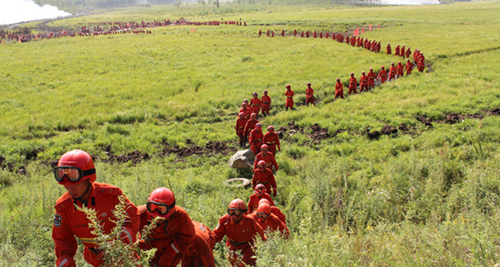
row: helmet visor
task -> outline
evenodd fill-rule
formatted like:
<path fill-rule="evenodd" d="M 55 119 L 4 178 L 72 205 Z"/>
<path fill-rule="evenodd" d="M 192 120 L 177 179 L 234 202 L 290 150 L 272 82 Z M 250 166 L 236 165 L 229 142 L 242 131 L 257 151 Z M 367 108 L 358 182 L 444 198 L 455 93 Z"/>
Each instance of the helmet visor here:
<path fill-rule="evenodd" d="M 68 179 L 68 181 L 72 182 L 76 182 L 80 181 L 83 177 L 90 175 L 95 174 L 95 169 L 92 169 L 84 171 L 77 167 L 71 166 L 59 166 L 55 168 L 54 172 L 55 178 L 57 182 L 61 182 L 64 178 Z"/>
<path fill-rule="evenodd" d="M 160 215 L 165 215 L 170 211 L 172 207 L 168 205 L 163 203 L 153 202 L 148 202 L 146 206 L 147 210 L 151 213 L 156 213 Z"/>
<path fill-rule="evenodd" d="M 228 209 L 228 215 L 232 216 L 235 215 L 233 216 L 238 216 L 242 214 L 243 211 L 239 209 Z"/>

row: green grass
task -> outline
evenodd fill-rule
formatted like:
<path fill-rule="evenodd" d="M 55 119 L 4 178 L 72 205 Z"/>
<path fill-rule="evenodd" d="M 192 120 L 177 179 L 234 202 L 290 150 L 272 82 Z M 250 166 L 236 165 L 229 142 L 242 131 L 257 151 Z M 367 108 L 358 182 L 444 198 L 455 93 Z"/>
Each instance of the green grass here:
<path fill-rule="evenodd" d="M 500 194 L 498 176 L 500 155 L 498 129 L 500 117 L 488 115 L 482 119 L 467 119 L 456 124 L 433 123 L 434 128 L 427 128 L 414 117 L 424 115 L 435 120 L 444 120 L 447 113 L 475 114 L 500 106 L 500 76 L 498 34 L 500 1 L 431 6 L 397 7 L 239 6 L 224 15 L 224 20 L 244 19 L 250 26 L 197 27 L 194 35 L 187 26 L 155 28 L 152 35 L 122 35 L 64 38 L 1 46 L 0 91 L 0 155 L 27 168 L 26 176 L 0 169 L 0 266 L 49 266 L 54 264 L 53 243 L 50 236 L 54 201 L 65 191 L 55 183 L 49 168 L 39 160 L 54 160 L 70 149 L 81 148 L 106 159 L 102 147 L 111 144 L 116 155 L 136 150 L 153 155 L 153 159 L 136 165 L 97 163 L 98 180 L 119 186 L 135 204 L 143 204 L 152 190 L 163 185 L 173 190 L 179 203 L 195 219 L 213 228 L 231 200 L 237 198 L 248 199 L 251 190 L 225 188 L 221 182 L 243 174 L 227 168 L 228 155 L 156 158 L 165 143 L 186 147 L 188 139 L 201 146 L 216 140 L 235 142 L 234 119 L 242 99 L 251 97 L 251 92 L 269 91 L 275 105 L 272 116 L 263 120 L 263 126 L 274 125 L 276 130 L 294 120 L 305 131 L 285 140 L 277 157 L 280 169 L 276 176 L 279 190 L 278 205 L 286 214 L 293 241 L 284 241 L 277 238 L 259 246 L 259 265 L 264 266 L 330 266 L 332 261 L 337 265 L 433 265 L 446 266 L 495 265 L 499 257 L 497 248 Z M 369 38 L 422 50 L 434 70 L 417 73 L 362 94 L 313 107 L 300 106 L 296 112 L 283 112 L 284 86 L 291 83 L 298 99 L 303 99 L 307 82 L 311 82 L 317 96 L 324 100 L 332 98 L 334 82 L 338 76 L 346 83 L 349 72 L 359 73 L 401 60 L 392 56 L 378 55 L 329 40 L 291 38 L 256 38 L 258 30 L 346 30 L 370 23 L 384 27 L 364 34 Z M 74 27 L 77 22 L 149 20 L 182 16 L 194 20 L 221 19 L 201 6 L 190 5 L 181 7 L 155 6 L 148 9 L 124 8 L 114 12 L 56 21 L 50 24 L 54 27 Z M 364 133 L 366 129 L 379 130 L 387 124 L 397 127 L 402 123 L 414 129 L 415 135 L 382 136 L 377 140 L 369 140 Z M 315 122 L 331 131 L 348 130 L 314 145 L 306 135 Z M 39 161 L 26 161 L 26 155 L 36 149 L 43 149 L 38 155 Z M 220 264 L 227 264 L 219 244 L 215 253 Z M 84 264 L 80 254 L 76 261 Z"/>

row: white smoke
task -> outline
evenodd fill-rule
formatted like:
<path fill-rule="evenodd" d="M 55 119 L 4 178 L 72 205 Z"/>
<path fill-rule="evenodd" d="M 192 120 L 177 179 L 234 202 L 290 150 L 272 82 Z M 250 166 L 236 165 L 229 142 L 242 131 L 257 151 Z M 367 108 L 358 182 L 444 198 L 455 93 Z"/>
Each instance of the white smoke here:
<path fill-rule="evenodd" d="M 33 0 L 0 0 L 0 25 L 5 24 L 9 24 L 27 21 L 60 17 L 67 16 L 71 15 L 71 14 L 61 10 L 54 6 L 48 5 L 40 6 L 36 4 Z"/>
<path fill-rule="evenodd" d="M 439 4 L 441 3 L 437 0 L 382 0 L 381 3 L 381 4 L 388 5 L 428 5 Z"/>

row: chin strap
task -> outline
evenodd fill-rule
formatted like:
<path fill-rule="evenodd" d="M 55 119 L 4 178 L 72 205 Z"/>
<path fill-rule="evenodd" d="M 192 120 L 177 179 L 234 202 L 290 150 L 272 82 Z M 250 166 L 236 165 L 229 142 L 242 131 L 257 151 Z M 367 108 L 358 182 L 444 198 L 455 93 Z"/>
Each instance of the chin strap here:
<path fill-rule="evenodd" d="M 85 192 L 79 197 L 77 198 L 73 198 L 74 201 L 81 201 L 83 204 L 82 198 L 83 200 L 83 198 L 89 191 L 92 187 L 92 185 L 91 187 L 92 183 L 90 183 L 87 188 Z"/>

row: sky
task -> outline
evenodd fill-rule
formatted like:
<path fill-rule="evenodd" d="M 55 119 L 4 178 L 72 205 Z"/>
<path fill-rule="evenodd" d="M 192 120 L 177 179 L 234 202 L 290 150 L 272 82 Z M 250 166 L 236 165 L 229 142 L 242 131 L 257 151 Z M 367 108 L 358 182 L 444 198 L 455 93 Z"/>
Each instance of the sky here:
<path fill-rule="evenodd" d="M 40 6 L 36 4 L 33 0 L 0 0 L 0 25 L 16 23 L 26 21 L 43 19 L 54 18 L 61 16 L 67 16 L 71 15 L 71 14 L 61 10 L 54 6 L 48 5 Z"/>

